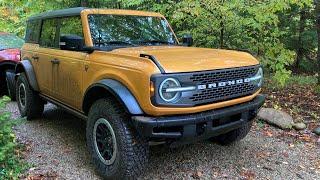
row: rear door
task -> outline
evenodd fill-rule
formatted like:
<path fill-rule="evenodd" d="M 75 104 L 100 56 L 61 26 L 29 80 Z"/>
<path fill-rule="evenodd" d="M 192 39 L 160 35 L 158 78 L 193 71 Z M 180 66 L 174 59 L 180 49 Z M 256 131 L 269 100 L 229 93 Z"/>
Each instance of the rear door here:
<path fill-rule="evenodd" d="M 38 77 L 39 65 L 38 67 L 39 62 L 38 55 L 39 41 L 41 25 L 41 20 L 32 20 L 27 22 L 27 26 L 25 38 L 25 42 L 21 49 L 21 59 L 24 60 L 29 60 L 32 64 L 34 72 L 35 72 L 36 78 Z"/>
<path fill-rule="evenodd" d="M 53 97 L 53 92 L 52 88 L 53 86 L 53 64 L 52 60 L 54 59 L 55 52 L 58 48 L 58 43 L 57 39 L 58 33 L 57 31 L 58 19 L 54 18 L 50 19 L 46 19 L 42 21 L 42 25 L 39 44 L 39 48 L 36 49 L 35 52 L 34 56 L 38 58 L 37 67 L 37 77 L 38 83 L 41 93 L 42 93 L 48 96 Z"/>

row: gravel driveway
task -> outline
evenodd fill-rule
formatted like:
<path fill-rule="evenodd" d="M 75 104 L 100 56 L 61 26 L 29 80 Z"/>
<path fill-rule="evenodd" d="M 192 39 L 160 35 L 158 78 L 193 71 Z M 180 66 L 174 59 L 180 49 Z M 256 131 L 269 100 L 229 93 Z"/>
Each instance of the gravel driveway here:
<path fill-rule="evenodd" d="M 155 146 L 151 146 L 151 154 L 150 165 L 141 179 L 320 179 L 320 144 L 316 142 L 308 142 L 300 141 L 292 137 L 283 137 L 282 131 L 271 127 L 265 127 L 268 129 L 262 129 L 255 124 L 249 135 L 243 141 L 231 146 L 225 147 L 208 142 L 202 142 L 174 149 L 171 149 L 163 145 Z M 89 156 L 86 150 L 85 135 L 85 122 L 52 105 L 47 105 L 44 113 L 43 118 L 33 121 L 26 121 L 15 128 L 15 131 L 20 141 L 26 145 L 26 160 L 34 166 L 26 174 L 30 176 L 51 177 L 61 179 L 101 179 L 95 172 Z M 12 112 L 15 117 L 19 116 L 16 104 L 12 102 L 8 104 L 7 109 Z M 311 136 L 315 139 L 319 137 Z"/>

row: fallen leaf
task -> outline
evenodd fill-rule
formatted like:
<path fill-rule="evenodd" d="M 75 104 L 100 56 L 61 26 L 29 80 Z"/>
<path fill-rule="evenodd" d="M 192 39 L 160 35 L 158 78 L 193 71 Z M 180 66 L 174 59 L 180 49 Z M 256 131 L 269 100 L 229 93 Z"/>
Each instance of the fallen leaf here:
<path fill-rule="evenodd" d="M 197 175 L 198 177 L 202 177 L 202 175 L 203 175 L 201 171 L 197 171 Z"/>
<path fill-rule="evenodd" d="M 295 147 L 295 145 L 293 144 L 289 144 L 290 149 L 291 148 Z"/>
<path fill-rule="evenodd" d="M 263 132 L 264 135 L 270 137 L 274 136 L 273 135 L 273 133 L 271 131 L 267 130 Z"/>
<path fill-rule="evenodd" d="M 243 170 L 240 174 L 241 177 L 247 180 L 254 180 L 256 175 L 255 175 L 254 171 L 246 169 L 243 169 Z"/>
<path fill-rule="evenodd" d="M 200 179 L 202 177 L 203 173 L 200 171 L 195 172 L 197 173 L 192 174 L 192 177 L 195 179 Z"/>

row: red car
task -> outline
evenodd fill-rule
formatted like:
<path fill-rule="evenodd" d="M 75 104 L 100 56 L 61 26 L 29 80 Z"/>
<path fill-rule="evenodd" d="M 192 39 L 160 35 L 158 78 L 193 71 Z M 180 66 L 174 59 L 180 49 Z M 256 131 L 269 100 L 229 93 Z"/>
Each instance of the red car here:
<path fill-rule="evenodd" d="M 13 101 L 15 98 L 15 81 L 14 76 L 15 76 L 14 72 L 15 66 L 20 59 L 20 49 L 22 46 L 24 42 L 22 39 L 14 35 L 8 33 L 0 32 L 0 96 L 4 95 L 8 95 Z"/>

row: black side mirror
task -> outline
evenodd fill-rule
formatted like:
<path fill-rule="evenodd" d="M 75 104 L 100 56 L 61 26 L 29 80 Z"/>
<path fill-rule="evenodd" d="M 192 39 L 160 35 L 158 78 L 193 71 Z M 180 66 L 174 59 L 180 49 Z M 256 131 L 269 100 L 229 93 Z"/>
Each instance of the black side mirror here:
<path fill-rule="evenodd" d="M 60 37 L 60 43 L 59 43 L 61 51 L 62 50 L 79 51 L 87 51 L 85 52 L 91 53 L 95 50 L 94 49 L 90 47 L 86 47 L 84 41 L 83 37 L 82 37 L 75 35 L 65 35 Z"/>
<path fill-rule="evenodd" d="M 189 46 L 189 47 L 193 45 L 193 38 L 191 34 L 186 34 L 188 35 L 184 35 L 182 41 L 183 45 L 188 46 Z"/>

